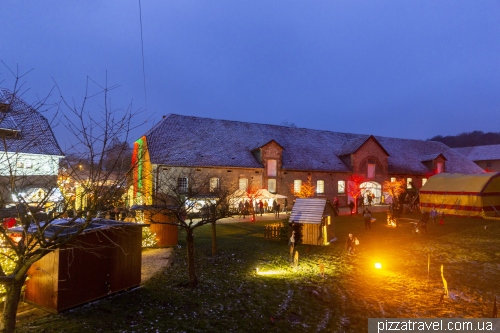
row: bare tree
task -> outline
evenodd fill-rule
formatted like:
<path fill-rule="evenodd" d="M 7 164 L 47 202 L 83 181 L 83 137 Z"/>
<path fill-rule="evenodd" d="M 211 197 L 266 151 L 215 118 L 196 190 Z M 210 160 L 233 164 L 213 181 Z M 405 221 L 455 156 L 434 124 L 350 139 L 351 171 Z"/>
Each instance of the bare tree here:
<path fill-rule="evenodd" d="M 158 213 L 168 216 L 167 222 L 152 218 L 150 223 L 176 225 L 186 232 L 189 286 L 194 287 L 198 286 L 198 278 L 196 273 L 195 258 L 194 230 L 206 224 L 212 224 L 212 254 L 216 254 L 217 249 L 216 240 L 216 224 L 218 220 L 230 216 L 239 198 L 234 197 L 235 185 L 223 178 L 216 177 L 207 169 L 201 169 L 178 167 L 161 167 L 158 171 L 156 187 L 154 193 L 154 206 L 147 208 L 156 211 L 150 216 L 154 216 Z"/>
<path fill-rule="evenodd" d="M 0 103 L 2 110 L 0 117 L 0 137 L 1 143 L 0 162 L 2 166 L 1 183 L 2 199 L 0 203 L 0 213 L 5 222 L 0 224 L 0 234 L 2 238 L 0 268 L 0 284 L 5 287 L 5 304 L 0 325 L 1 332 L 14 332 L 16 323 L 16 314 L 27 272 L 33 264 L 49 253 L 61 247 L 74 244 L 77 237 L 92 224 L 100 208 L 115 197 L 121 183 L 125 182 L 126 174 L 117 164 L 108 169 L 104 166 L 106 153 L 113 140 L 128 141 L 130 132 L 133 128 L 133 119 L 137 114 L 130 106 L 126 109 L 112 109 L 109 104 L 109 91 L 117 87 L 101 86 L 88 78 L 86 93 L 81 106 L 71 105 L 61 96 L 60 102 L 54 104 L 56 115 L 50 122 L 41 114 L 52 105 L 47 104 L 48 97 L 30 105 L 21 100 L 23 85 L 19 83 L 22 76 L 14 72 L 15 84 L 11 91 L 0 90 Z M 56 141 L 51 129 L 58 122 L 63 124 L 68 131 L 68 139 L 73 143 L 67 152 L 77 159 L 87 160 L 88 176 L 79 183 L 82 188 L 79 195 L 85 198 L 85 204 L 79 207 L 79 211 L 75 212 L 70 199 L 61 195 L 58 185 L 59 158 L 63 155 Z M 66 171 L 67 175 L 78 178 L 79 165 L 68 163 Z M 8 232 L 13 223 L 23 232 L 17 235 Z M 89 109 L 97 98 L 103 103 L 97 108 Z M 115 176 L 110 183 L 110 176 L 116 169 Z M 104 182 L 116 186 L 101 186 Z M 114 153 L 119 157 L 125 150 Z M 70 228 L 72 232 L 66 232 Z"/>

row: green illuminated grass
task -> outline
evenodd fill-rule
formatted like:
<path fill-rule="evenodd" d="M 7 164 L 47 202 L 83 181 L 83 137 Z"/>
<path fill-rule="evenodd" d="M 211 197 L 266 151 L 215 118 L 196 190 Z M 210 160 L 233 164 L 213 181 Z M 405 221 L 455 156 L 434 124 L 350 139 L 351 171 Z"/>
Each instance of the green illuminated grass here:
<path fill-rule="evenodd" d="M 412 227 L 408 222 L 396 229 L 383 226 L 380 221 L 385 221 L 385 213 L 375 213 L 376 223 L 371 231 L 366 231 L 361 217 L 341 216 L 336 219 L 336 231 L 339 241 L 324 247 L 301 245 L 296 247 L 300 255 L 298 269 L 292 268 L 287 243 L 266 241 L 263 237 L 265 222 L 218 225 L 219 256 L 211 257 L 211 226 L 199 228 L 195 234 L 198 276 L 201 284 L 196 290 L 186 287 L 187 280 L 184 233 L 179 233 L 181 249 L 176 251 L 177 258 L 172 267 L 158 274 L 141 288 L 93 303 L 62 314 L 46 317 L 22 328 L 22 332 L 121 332 L 345 332 L 366 332 L 367 318 L 388 317 L 491 317 L 494 296 L 498 291 L 500 276 L 500 222 L 478 219 L 446 218 L 444 226 L 429 224 L 428 234 L 418 235 L 411 233 Z M 348 257 L 345 252 L 345 239 L 350 231 L 361 240 L 355 256 Z M 442 292 L 441 263 L 449 286 L 450 298 L 438 305 Z M 325 278 L 319 276 L 318 259 L 325 265 Z M 256 275 L 257 266 L 260 272 L 279 271 L 283 273 L 274 275 Z M 428 281 L 427 263 L 429 252 L 431 256 L 430 277 Z M 375 262 L 382 263 L 382 270 L 374 269 Z"/>

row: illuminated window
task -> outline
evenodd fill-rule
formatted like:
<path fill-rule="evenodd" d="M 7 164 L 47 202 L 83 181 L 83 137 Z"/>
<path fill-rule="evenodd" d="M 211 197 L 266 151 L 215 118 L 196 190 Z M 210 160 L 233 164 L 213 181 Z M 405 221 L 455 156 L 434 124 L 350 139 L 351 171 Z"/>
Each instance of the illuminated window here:
<path fill-rule="evenodd" d="M 272 193 L 275 193 L 276 191 L 276 179 L 268 179 L 268 191 Z"/>
<path fill-rule="evenodd" d="M 214 177 L 210 179 L 210 192 L 213 192 L 218 190 L 219 188 L 219 178 L 216 178 Z"/>
<path fill-rule="evenodd" d="M 367 166 L 367 178 L 374 178 L 375 176 L 375 164 L 369 163 Z"/>
<path fill-rule="evenodd" d="M 248 185 L 248 179 L 246 178 L 240 178 L 239 181 L 239 189 L 245 191 L 247 191 Z"/>
<path fill-rule="evenodd" d="M 179 193 L 186 193 L 188 189 L 188 178 L 186 177 L 179 177 L 178 180 L 178 189 Z"/>
<path fill-rule="evenodd" d="M 392 183 L 396 182 L 396 178 L 395 177 L 391 177 L 391 182 L 394 182 Z"/>
<path fill-rule="evenodd" d="M 299 192 L 301 191 L 302 181 L 300 180 L 294 180 L 294 192 Z"/>
<path fill-rule="evenodd" d="M 267 176 L 271 177 L 275 177 L 277 174 L 277 161 L 275 160 L 268 160 L 267 163 Z"/>
<path fill-rule="evenodd" d="M 318 194 L 324 194 L 324 181 L 322 180 L 318 180 L 317 183 L 316 190 Z"/>
<path fill-rule="evenodd" d="M 26 161 L 25 164 L 25 168 L 32 168 L 32 162 L 30 161 Z"/>
<path fill-rule="evenodd" d="M 423 187 L 426 183 L 427 182 L 427 178 L 422 178 L 422 185 Z"/>
<path fill-rule="evenodd" d="M 17 167 L 20 168 L 24 168 L 24 162 L 20 161 L 17 162 Z"/>
<path fill-rule="evenodd" d="M 438 162 L 437 165 L 437 173 L 442 173 L 443 171 L 443 164 L 442 162 Z"/>
<path fill-rule="evenodd" d="M 339 181 L 338 182 L 338 194 L 345 194 L 345 181 L 341 180 Z"/>
<path fill-rule="evenodd" d="M 407 178 L 407 189 L 411 189 L 412 187 L 412 178 Z"/>

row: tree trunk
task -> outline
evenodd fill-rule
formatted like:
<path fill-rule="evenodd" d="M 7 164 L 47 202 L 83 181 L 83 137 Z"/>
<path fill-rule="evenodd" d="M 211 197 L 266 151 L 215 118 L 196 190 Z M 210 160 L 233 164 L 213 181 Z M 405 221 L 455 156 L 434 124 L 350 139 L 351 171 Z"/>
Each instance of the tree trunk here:
<path fill-rule="evenodd" d="M 21 281 L 15 281 L 11 284 L 6 286 L 6 296 L 4 306 L 4 310 L 2 316 L 2 320 L 0 324 L 0 331 L 3 333 L 11 333 L 15 332 L 16 320 L 16 316 L 21 295 L 22 288 L 24 284 L 26 277 L 22 277 Z"/>
<path fill-rule="evenodd" d="M 186 239 L 187 243 L 187 248 L 188 266 L 188 270 L 189 286 L 191 287 L 195 287 L 198 285 L 198 281 L 196 273 L 194 251 L 194 240 L 193 229 L 188 228 L 187 230 L 186 228 L 187 235 Z"/>
<path fill-rule="evenodd" d="M 216 229 L 216 221 L 213 221 L 212 224 L 212 255 L 215 256 L 217 252 L 217 246 Z"/>

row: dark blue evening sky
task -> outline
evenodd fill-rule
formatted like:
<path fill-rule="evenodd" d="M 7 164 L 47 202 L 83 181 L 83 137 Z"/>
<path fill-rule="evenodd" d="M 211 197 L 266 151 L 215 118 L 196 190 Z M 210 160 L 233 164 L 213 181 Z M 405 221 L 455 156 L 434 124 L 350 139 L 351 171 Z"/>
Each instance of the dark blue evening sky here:
<path fill-rule="evenodd" d="M 500 1 L 373 1 L 233 1 L 162 1 L 142 0 L 142 6 L 148 113 L 158 121 L 163 114 L 173 113 L 261 123 L 279 124 L 286 119 L 300 127 L 408 138 L 425 139 L 438 134 L 447 135 L 476 130 L 500 131 Z M 3 0 L 0 5 L 1 39 L 0 59 L 13 68 L 36 69 L 26 77 L 29 85 L 28 100 L 36 94 L 44 95 L 56 80 L 66 97 L 80 100 L 84 93 L 86 75 L 103 84 L 107 69 L 109 82 L 121 84 L 112 94 L 113 106 L 125 106 L 132 100 L 135 108 L 144 108 L 144 98 L 138 1 L 21 1 Z M 2 87 L 10 88 L 11 77 L 5 67 L 1 65 Z M 65 135 L 63 129 L 55 131 L 63 147 Z M 145 132 L 145 128 L 136 132 L 135 137 Z"/>

